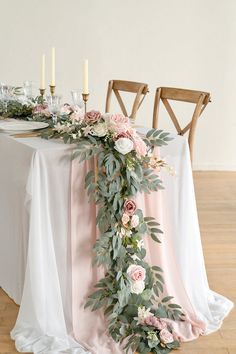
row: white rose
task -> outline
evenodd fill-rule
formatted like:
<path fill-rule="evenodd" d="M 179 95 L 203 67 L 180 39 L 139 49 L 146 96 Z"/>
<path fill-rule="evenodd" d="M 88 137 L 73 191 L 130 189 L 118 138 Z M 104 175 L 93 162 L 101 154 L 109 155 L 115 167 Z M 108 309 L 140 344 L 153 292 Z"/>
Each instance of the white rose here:
<path fill-rule="evenodd" d="M 119 138 L 119 139 L 115 141 L 115 149 L 119 152 L 124 155 L 128 153 L 133 150 L 134 146 L 132 141 L 128 138 Z"/>
<path fill-rule="evenodd" d="M 131 293 L 140 294 L 144 291 L 145 287 L 145 285 L 144 281 L 133 281 L 135 282 L 131 282 Z"/>
<path fill-rule="evenodd" d="M 109 122 L 111 115 L 111 113 L 105 113 L 102 115 L 102 119 L 103 118 L 105 122 Z"/>
<path fill-rule="evenodd" d="M 103 137 L 106 135 L 108 130 L 107 129 L 107 125 L 104 123 L 99 123 L 95 125 L 94 125 L 91 130 L 90 134 L 94 136 Z"/>

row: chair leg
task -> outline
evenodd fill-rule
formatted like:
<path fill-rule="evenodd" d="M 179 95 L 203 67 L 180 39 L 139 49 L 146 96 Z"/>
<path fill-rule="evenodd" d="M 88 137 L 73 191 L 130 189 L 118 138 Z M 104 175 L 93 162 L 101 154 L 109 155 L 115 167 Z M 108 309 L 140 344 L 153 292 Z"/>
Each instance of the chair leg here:
<path fill-rule="evenodd" d="M 110 111 L 110 107 L 111 97 L 113 86 L 113 81 L 111 80 L 110 82 L 109 80 L 108 87 L 106 101 L 105 109 L 105 113 L 108 113 Z"/>
<path fill-rule="evenodd" d="M 158 126 L 158 120 L 159 110 L 161 94 L 161 88 L 158 88 L 156 91 L 154 104 L 153 115 L 153 122 L 152 127 L 156 129 Z"/>

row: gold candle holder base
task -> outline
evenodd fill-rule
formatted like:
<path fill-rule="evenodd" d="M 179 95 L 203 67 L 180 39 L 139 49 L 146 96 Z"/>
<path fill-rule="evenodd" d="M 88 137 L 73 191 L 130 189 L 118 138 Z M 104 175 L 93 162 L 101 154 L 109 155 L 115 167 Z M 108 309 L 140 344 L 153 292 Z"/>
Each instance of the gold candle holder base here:
<path fill-rule="evenodd" d="M 82 95 L 84 103 L 84 109 L 86 115 L 87 109 L 87 102 L 89 97 L 89 93 L 82 93 Z"/>
<path fill-rule="evenodd" d="M 42 99 L 45 93 L 46 89 L 44 89 L 41 88 L 39 89 L 40 93 L 40 97 L 41 95 Z"/>
<path fill-rule="evenodd" d="M 56 86 L 55 85 L 51 85 L 49 86 L 50 88 L 50 92 L 53 97 L 55 94 L 55 90 Z"/>

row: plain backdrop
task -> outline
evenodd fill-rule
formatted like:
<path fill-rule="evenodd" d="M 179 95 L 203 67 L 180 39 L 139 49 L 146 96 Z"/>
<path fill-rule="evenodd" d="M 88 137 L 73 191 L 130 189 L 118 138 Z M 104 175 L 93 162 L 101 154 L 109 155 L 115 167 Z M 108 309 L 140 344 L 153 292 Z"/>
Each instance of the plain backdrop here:
<path fill-rule="evenodd" d="M 89 108 L 104 110 L 107 85 L 108 79 L 121 79 L 145 82 L 149 84 L 150 92 L 143 104 L 138 116 L 138 123 L 151 126 L 155 89 L 159 86 L 170 86 L 202 90 L 211 92 L 212 102 L 206 109 L 198 125 L 194 153 L 194 168 L 209 170 L 236 170 L 236 116 L 236 0 L 230 0 L 60 0 L 0 0 L 0 81 L 19 86 L 26 80 L 33 80 L 37 89 L 39 85 L 41 58 L 42 54 L 46 53 L 47 79 L 48 85 L 50 80 L 50 47 L 56 46 L 56 70 L 57 92 L 62 94 L 64 101 L 70 101 L 70 89 L 82 89 L 82 64 L 85 57 L 89 59 L 89 85 L 90 91 Z M 160 127 L 169 130 L 174 129 L 162 110 Z M 184 120 L 191 112 L 189 105 L 182 107 L 177 106 L 177 113 L 184 112 Z M 113 109 L 117 112 L 117 105 Z"/>

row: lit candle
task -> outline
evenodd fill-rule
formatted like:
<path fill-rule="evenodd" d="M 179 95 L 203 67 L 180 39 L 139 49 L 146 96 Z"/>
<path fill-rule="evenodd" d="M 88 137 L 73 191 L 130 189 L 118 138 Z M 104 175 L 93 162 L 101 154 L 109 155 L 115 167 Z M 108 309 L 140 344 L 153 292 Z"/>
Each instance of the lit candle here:
<path fill-rule="evenodd" d="M 83 78 L 83 92 L 84 94 L 88 94 L 89 93 L 88 86 L 88 61 L 87 58 L 84 62 Z"/>
<path fill-rule="evenodd" d="M 55 86 L 55 47 L 53 47 L 52 50 L 52 73 L 51 82 L 51 86 Z"/>
<path fill-rule="evenodd" d="M 42 57 L 41 73 L 41 76 L 40 89 L 45 89 L 45 54 L 43 54 Z"/>

